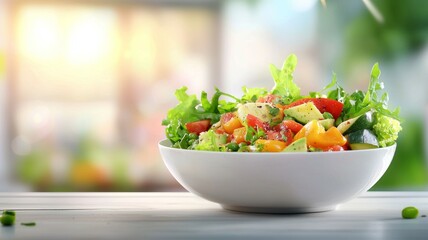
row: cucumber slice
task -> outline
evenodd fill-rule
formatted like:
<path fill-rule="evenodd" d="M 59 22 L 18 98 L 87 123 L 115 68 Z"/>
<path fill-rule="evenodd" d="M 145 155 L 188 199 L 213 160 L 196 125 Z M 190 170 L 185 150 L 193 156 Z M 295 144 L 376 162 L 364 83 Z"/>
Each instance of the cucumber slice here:
<path fill-rule="evenodd" d="M 295 141 L 288 146 L 282 151 L 284 152 L 306 152 L 308 151 L 306 137 L 304 137 Z"/>
<path fill-rule="evenodd" d="M 358 143 L 353 143 L 355 144 L 350 144 L 350 148 L 353 150 L 359 150 L 372 149 L 377 148 L 379 147 L 370 144 Z"/>
<path fill-rule="evenodd" d="M 349 143 L 350 148 L 353 150 L 370 149 L 379 147 L 379 144 L 377 138 L 373 132 L 369 130 L 365 129 L 361 130 L 359 130 L 351 133 L 346 136 Z"/>
<path fill-rule="evenodd" d="M 344 135 L 346 135 L 353 132 L 365 129 L 371 129 L 373 126 L 374 122 L 372 117 L 373 113 L 372 112 L 368 112 L 364 114 L 354 118 L 350 119 L 347 120 L 338 125 L 338 130 Z"/>

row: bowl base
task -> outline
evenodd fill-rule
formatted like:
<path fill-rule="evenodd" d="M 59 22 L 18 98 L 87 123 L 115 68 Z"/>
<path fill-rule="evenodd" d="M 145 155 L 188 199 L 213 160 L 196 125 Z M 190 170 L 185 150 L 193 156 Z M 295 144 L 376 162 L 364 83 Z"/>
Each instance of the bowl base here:
<path fill-rule="evenodd" d="M 221 205 L 223 209 L 231 211 L 243 212 L 252 213 L 265 213 L 286 214 L 291 214 L 310 213 L 323 212 L 328 211 L 332 211 L 337 209 L 338 205 L 329 206 L 323 207 L 295 207 L 291 208 L 273 207 L 253 207 L 239 206 Z"/>

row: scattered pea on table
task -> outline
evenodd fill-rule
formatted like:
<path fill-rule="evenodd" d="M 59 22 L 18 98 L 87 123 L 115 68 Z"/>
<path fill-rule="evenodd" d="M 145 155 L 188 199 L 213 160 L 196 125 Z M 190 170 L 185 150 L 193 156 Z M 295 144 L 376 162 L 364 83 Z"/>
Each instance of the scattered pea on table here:
<path fill-rule="evenodd" d="M 410 206 L 409 207 L 405 207 L 402 211 L 402 217 L 405 219 L 412 219 L 417 218 L 417 217 L 419 213 L 418 209 L 416 207 Z"/>
<path fill-rule="evenodd" d="M 15 216 L 13 215 L 4 214 L 0 217 L 0 221 L 3 226 L 10 226 L 14 224 L 15 220 Z"/>

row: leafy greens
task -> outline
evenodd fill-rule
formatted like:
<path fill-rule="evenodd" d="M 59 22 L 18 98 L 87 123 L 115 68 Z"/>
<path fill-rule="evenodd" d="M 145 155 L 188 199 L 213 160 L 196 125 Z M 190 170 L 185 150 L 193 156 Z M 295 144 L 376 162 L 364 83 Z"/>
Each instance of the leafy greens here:
<path fill-rule="evenodd" d="M 281 100 L 280 104 L 286 105 L 302 98 L 310 97 L 314 98 L 325 97 L 339 101 L 344 104 L 342 113 L 336 121 L 336 125 L 343 121 L 356 117 L 371 111 L 375 113 L 375 123 L 373 129 L 377 136 L 380 144 L 383 147 L 391 145 L 395 142 L 401 129 L 399 114 L 399 107 L 392 111 L 388 109 L 388 95 L 384 90 L 384 84 L 379 79 L 381 72 L 379 68 L 379 64 L 375 63 L 371 70 L 369 86 L 366 92 L 359 90 L 349 94 L 337 83 L 336 73 L 333 73 L 331 82 L 324 87 L 320 92 L 310 92 L 308 96 L 302 96 L 301 91 L 297 84 L 293 81 L 293 76 L 297 63 L 297 58 L 293 53 L 285 60 L 281 70 L 274 65 L 270 65 L 270 71 L 275 84 L 273 88 L 269 91 L 264 88 L 242 88 L 243 94 L 241 98 L 237 98 L 229 94 L 223 92 L 216 88 L 213 96 L 209 100 L 206 92 L 201 93 L 200 99 L 195 95 L 191 95 L 187 94 L 187 87 L 183 87 L 175 91 L 175 95 L 179 102 L 176 106 L 168 111 L 166 119 L 163 120 L 162 125 L 166 126 L 165 132 L 167 137 L 172 143 L 174 147 L 183 148 L 189 148 L 203 150 L 219 150 L 219 142 L 223 142 L 223 139 L 218 136 L 211 130 L 207 132 L 199 137 L 189 132 L 185 127 L 186 123 L 209 119 L 212 125 L 219 122 L 220 118 L 223 113 L 232 112 L 236 110 L 239 104 L 243 104 L 257 101 L 261 98 L 269 95 L 278 96 Z M 246 136 L 249 140 L 258 138 L 259 133 L 256 131 L 251 131 L 247 129 Z M 222 96 L 232 98 L 232 102 L 221 99 Z M 331 118 L 328 115 L 324 118 Z M 274 109 L 271 114 L 275 114 Z"/>

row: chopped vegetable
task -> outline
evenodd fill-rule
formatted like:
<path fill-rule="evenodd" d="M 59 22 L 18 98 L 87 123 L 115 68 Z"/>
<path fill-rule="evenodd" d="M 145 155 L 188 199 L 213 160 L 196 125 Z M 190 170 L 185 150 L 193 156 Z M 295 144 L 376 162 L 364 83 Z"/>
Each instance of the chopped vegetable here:
<path fill-rule="evenodd" d="M 210 120 L 200 120 L 198 121 L 190 122 L 185 124 L 186 129 L 191 133 L 193 133 L 199 135 L 199 134 L 208 130 L 210 126 Z"/>
<path fill-rule="evenodd" d="M 293 74 L 297 64 L 297 59 L 296 55 L 290 55 L 280 69 L 271 64 L 270 69 L 275 86 L 269 91 L 264 88 L 252 88 L 242 87 L 243 94 L 240 99 L 217 89 L 209 101 L 207 92 L 202 92 L 200 98 L 195 95 L 188 95 L 186 86 L 178 89 L 175 94 L 178 100 L 179 104 L 167 112 L 167 116 L 162 124 L 166 126 L 165 132 L 167 137 L 175 148 L 210 151 L 250 152 L 327 151 L 337 151 L 356 150 L 391 146 L 395 143 L 401 130 L 399 114 L 399 109 L 388 110 L 388 94 L 383 91 L 384 85 L 379 79 L 380 71 L 377 62 L 371 70 L 369 85 L 366 92 L 359 90 L 348 94 L 337 82 L 336 73 L 332 77 L 331 82 L 319 92 L 311 92 L 306 96 L 301 94 L 300 88 L 293 80 Z M 226 101 L 220 97 L 227 97 L 233 101 Z"/>
<path fill-rule="evenodd" d="M 324 118 L 331 118 L 329 117 L 336 119 L 341 115 L 343 108 L 344 104 L 336 100 L 325 98 L 304 98 L 299 100 L 298 100 L 286 106 L 286 108 L 289 108 L 300 105 L 305 103 L 312 102 L 321 113 L 325 113 L 327 117 Z"/>
<path fill-rule="evenodd" d="M 359 150 L 376 148 L 380 147 L 377 139 L 375 135 L 372 131 L 365 129 L 363 129 L 350 133 L 347 137 L 349 145 L 352 150 Z"/>

